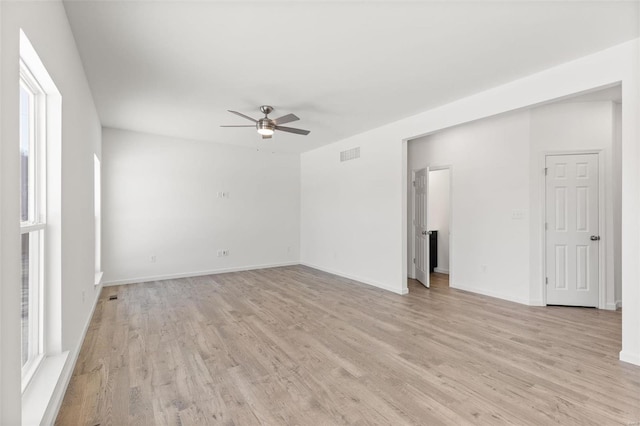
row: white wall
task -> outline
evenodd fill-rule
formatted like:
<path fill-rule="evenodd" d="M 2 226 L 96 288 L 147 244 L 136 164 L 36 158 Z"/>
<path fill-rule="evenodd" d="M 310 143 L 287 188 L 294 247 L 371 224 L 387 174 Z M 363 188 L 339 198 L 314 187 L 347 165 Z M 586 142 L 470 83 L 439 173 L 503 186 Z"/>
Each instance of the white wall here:
<path fill-rule="evenodd" d="M 16 394 L 10 370 L 12 369 L 15 354 L 11 354 L 8 363 L 3 362 L 3 352 L 0 348 L 0 383 L 8 383 L 4 386 L 0 385 L 0 395 L 4 395 L 7 390 L 7 395 L 6 402 L 4 397 L 0 398 L 0 423 L 4 420 L 11 419 L 15 413 L 9 408 L 9 414 L 5 415 L 4 405 L 16 402 Z M 6 279 L 11 279 L 14 275 L 12 272 L 7 274 L 4 265 L 6 256 L 3 255 L 4 245 L 0 241 L 0 341 L 4 342 L 7 337 L 13 340 L 13 334 L 10 330 L 8 334 L 4 326 L 4 321 L 5 313 L 3 307 L 4 303 L 5 293 L 2 289 L 6 287 L 5 282 L 12 282 Z M 3 18 L 2 7 L 2 3 L 0 3 L 0 100 L 3 99 L 3 89 L 4 83 L 2 77 L 3 62 L 2 49 L 2 22 Z M 4 235 L 5 221 L 3 218 L 3 210 L 7 208 L 13 208 L 13 203 L 9 207 L 5 206 L 3 201 L 5 197 L 0 195 L 0 235 Z M 2 127 L 0 129 L 0 165 L 4 164 L 2 160 L 4 148 Z M 3 174 L 0 169 L 0 194 L 4 195 Z M 2 106 L 3 102 L 0 101 L 0 117 L 2 117 Z"/>
<path fill-rule="evenodd" d="M 622 230 L 621 226 L 622 196 L 622 172 L 615 172 L 613 181 L 614 211 L 614 241 L 618 242 L 614 246 L 614 263 L 615 285 L 615 297 L 616 307 L 620 309 L 622 302 Z M 622 105 L 619 103 L 614 103 L 614 126 L 613 149 L 613 171 L 622 171 Z"/>
<path fill-rule="evenodd" d="M 300 162 L 298 154 L 271 153 L 265 141 L 263 150 L 219 144 L 175 139 L 121 130 L 104 128 L 103 134 L 103 262 L 105 283 L 135 282 L 180 276 L 188 276 L 219 271 L 299 263 Z M 217 257 L 218 249 L 230 250 L 227 257 Z M 217 198 L 217 192 L 228 192 L 229 198 Z"/>
<path fill-rule="evenodd" d="M 543 285 L 544 269 L 542 260 L 543 242 L 544 195 L 543 180 L 544 157 L 546 153 L 592 150 L 600 151 L 604 168 L 600 172 L 605 184 L 605 214 L 602 218 L 602 248 L 607 253 L 603 284 L 605 296 L 603 308 L 615 309 L 615 281 L 614 254 L 620 248 L 620 240 L 615 238 L 614 227 L 616 218 L 620 219 L 620 199 L 614 191 L 614 179 L 621 176 L 620 168 L 614 168 L 614 130 L 612 102 L 586 102 L 572 103 L 562 102 L 482 120 L 453 128 L 409 142 L 409 169 L 421 168 L 425 165 L 451 164 L 455 171 L 453 214 L 455 226 L 453 238 L 455 269 L 450 281 L 451 286 L 523 303 L 544 305 Z M 409 239 L 408 251 L 414 250 Z"/>
<path fill-rule="evenodd" d="M 640 281 L 640 227 L 637 219 L 640 215 L 640 153 L 638 149 L 640 89 L 638 82 L 638 59 L 640 48 L 637 39 L 469 97 L 302 154 L 302 209 L 301 226 L 302 238 L 301 257 L 303 262 L 347 276 L 365 278 L 367 282 L 399 292 L 406 291 L 407 263 L 407 189 L 406 141 L 450 127 L 621 82 L 623 95 L 622 154 L 622 295 L 625 308 L 622 312 L 622 342 L 621 359 L 640 365 Z M 364 153 L 369 153 L 370 160 L 360 162 L 356 172 L 350 173 L 336 165 L 339 151 L 360 145 Z M 343 188 L 351 188 L 379 178 L 381 191 L 350 191 L 348 196 L 342 195 Z M 457 173 L 455 167 L 452 172 L 455 203 L 455 185 Z M 451 268 L 455 274 L 456 258 L 452 255 Z M 454 238 L 457 231 L 455 216 L 452 225 Z M 345 220 L 339 220 L 343 211 Z"/>
<path fill-rule="evenodd" d="M 449 273 L 449 253 L 450 211 L 450 169 L 430 170 L 428 182 L 429 199 L 427 217 L 428 222 L 427 226 L 429 230 L 438 230 L 437 247 L 437 266 L 434 272 Z"/>
<path fill-rule="evenodd" d="M 398 271 L 388 266 L 402 262 L 401 238 L 398 234 L 398 210 L 402 202 L 402 195 L 396 190 L 403 180 L 397 167 L 386 167 L 390 164 L 401 164 L 403 154 L 397 149 L 400 145 L 394 145 L 385 140 L 372 140 L 361 134 L 345 142 L 331 145 L 303 154 L 301 158 L 302 171 L 301 186 L 302 221 L 301 228 L 302 247 L 301 262 L 313 267 L 348 277 L 399 293 L 404 292 Z M 361 158 L 340 163 L 340 151 L 361 147 Z"/>
<path fill-rule="evenodd" d="M 599 151 L 603 168 L 598 171 L 604 182 L 605 198 L 602 202 L 605 209 L 601 222 L 604 226 L 600 230 L 602 238 L 599 247 L 607 253 L 603 274 L 604 278 L 605 305 L 600 308 L 615 309 L 615 284 L 614 255 L 616 246 L 620 247 L 620 240 L 615 240 L 614 227 L 615 216 L 620 217 L 620 198 L 616 196 L 614 189 L 615 176 L 621 176 L 621 168 L 614 168 L 614 128 L 613 115 L 614 111 L 612 102 L 580 102 L 578 103 L 558 103 L 535 108 L 531 112 L 530 177 L 531 229 L 530 240 L 531 259 L 531 300 L 533 304 L 543 304 L 543 262 L 541 258 L 544 242 L 542 228 L 544 213 L 543 208 L 544 202 L 543 174 L 545 153 L 554 153 L 585 150 Z"/>
<path fill-rule="evenodd" d="M 18 194 L 19 181 L 18 164 L 18 86 L 19 30 L 24 30 L 61 93 L 63 113 L 62 118 L 62 250 L 61 266 L 62 280 L 62 351 L 72 351 L 53 399 L 61 397 L 71 372 L 72 362 L 80 346 L 84 330 L 101 287 L 94 287 L 93 154 L 100 156 L 101 144 L 100 124 L 62 3 L 57 1 L 45 2 L 2 2 L 1 53 L 2 116 L 0 120 L 2 145 L 0 158 L 2 206 L 0 250 L 2 254 L 2 285 L 0 289 L 0 318 L 2 344 L 0 348 L 0 391 L 2 402 L 0 424 L 19 424 L 21 415 L 20 376 L 20 301 L 19 286 L 9 285 L 20 281 Z M 55 399 L 49 407 L 49 414 L 57 408 Z"/>
<path fill-rule="evenodd" d="M 529 164 L 528 160 L 529 140 L 529 113 L 524 111 L 483 120 L 453 128 L 409 142 L 409 169 L 421 168 L 425 165 L 452 165 L 452 222 L 451 247 L 452 267 L 450 279 L 450 286 L 528 304 L 529 282 L 529 248 L 528 243 L 529 223 L 527 217 L 516 220 L 511 219 L 513 211 L 527 211 L 529 207 Z"/>

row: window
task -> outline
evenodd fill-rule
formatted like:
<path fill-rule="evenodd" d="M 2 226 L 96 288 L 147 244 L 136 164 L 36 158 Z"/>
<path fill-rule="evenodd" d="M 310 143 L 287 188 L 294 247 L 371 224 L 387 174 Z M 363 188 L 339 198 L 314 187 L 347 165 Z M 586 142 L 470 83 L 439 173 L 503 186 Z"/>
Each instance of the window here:
<path fill-rule="evenodd" d="M 46 211 L 45 196 L 46 186 L 45 177 L 46 151 L 44 134 L 45 116 L 45 96 L 43 90 L 27 67 L 21 61 L 20 68 L 20 129 L 19 133 L 20 155 L 21 236 L 22 286 L 21 322 L 22 332 L 22 369 L 23 381 L 27 380 L 36 371 L 43 354 L 43 306 L 45 245 L 46 231 Z"/>

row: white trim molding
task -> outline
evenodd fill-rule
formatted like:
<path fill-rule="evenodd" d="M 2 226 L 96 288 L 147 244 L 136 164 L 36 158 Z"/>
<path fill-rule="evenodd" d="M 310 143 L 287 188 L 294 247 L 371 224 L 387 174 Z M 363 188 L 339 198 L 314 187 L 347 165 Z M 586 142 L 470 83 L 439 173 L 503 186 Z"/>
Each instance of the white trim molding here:
<path fill-rule="evenodd" d="M 212 275 L 224 273 L 237 272 L 282 267 L 289 266 L 302 265 L 335 275 L 398 294 L 403 295 L 408 294 L 408 289 L 405 288 L 400 291 L 396 288 L 382 283 L 367 279 L 346 274 L 340 272 L 304 262 L 286 262 L 284 263 L 246 266 L 240 267 L 219 269 L 213 270 L 151 276 L 104 281 L 103 286 L 107 287 L 110 286 L 124 285 L 147 282 L 201 276 Z"/>
<path fill-rule="evenodd" d="M 619 358 L 621 361 L 633 364 L 640 366 L 640 354 L 634 354 L 624 351 L 620 351 L 619 356 Z"/>
<path fill-rule="evenodd" d="M 309 263 L 304 262 L 300 262 L 300 265 L 306 266 L 315 269 L 335 275 L 352 280 L 374 287 L 376 287 L 388 291 L 401 295 L 405 295 L 408 294 L 408 288 L 399 289 L 379 282 L 368 279 L 347 274 L 327 268 L 316 265 Z"/>
<path fill-rule="evenodd" d="M 283 263 L 269 264 L 244 266 L 228 268 L 223 268 L 211 270 L 178 273 L 150 276 L 146 276 L 127 278 L 115 280 L 107 280 L 103 282 L 103 286 L 113 286 L 165 280 L 201 276 L 212 275 L 224 273 L 247 271 L 251 270 L 264 269 L 288 266 L 298 265 L 300 262 L 285 262 Z"/>
<path fill-rule="evenodd" d="M 530 301 L 526 299 L 523 299 L 500 293 L 476 288 L 464 285 L 454 284 L 450 283 L 450 288 L 466 291 L 472 293 L 478 294 L 495 298 L 507 301 L 521 304 L 526 305 L 531 305 Z M 537 304 L 533 306 L 538 306 Z"/>
<path fill-rule="evenodd" d="M 24 394 L 22 410 L 23 424 L 34 424 L 45 425 L 54 424 L 61 406 L 89 327 L 95 311 L 101 292 L 101 288 L 96 294 L 91 311 L 88 317 L 77 345 L 72 351 L 65 351 L 58 355 L 46 357 L 41 366 L 34 381 Z"/>

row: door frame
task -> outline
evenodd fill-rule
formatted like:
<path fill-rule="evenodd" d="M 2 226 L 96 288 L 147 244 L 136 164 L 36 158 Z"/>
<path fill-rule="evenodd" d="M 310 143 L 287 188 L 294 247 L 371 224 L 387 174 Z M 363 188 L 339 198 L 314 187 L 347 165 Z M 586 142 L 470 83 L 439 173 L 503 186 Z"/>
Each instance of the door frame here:
<path fill-rule="evenodd" d="M 411 175 L 408 184 L 410 191 L 410 195 L 407 207 L 411 213 L 410 225 L 411 233 L 411 241 L 413 241 L 415 212 L 414 206 L 415 204 L 415 189 L 412 183 L 415 179 L 415 172 L 427 168 L 430 170 L 428 172 L 449 169 L 449 283 L 451 287 L 453 280 L 454 269 L 453 252 L 453 240 L 451 237 L 453 234 L 453 166 L 449 164 L 445 165 L 433 166 L 427 164 L 411 170 Z M 415 265 L 412 260 L 407 271 L 408 278 L 415 279 Z M 415 243 L 411 243 L 409 253 L 409 259 L 413 259 L 415 255 Z M 407 237 L 409 237 L 409 232 L 407 228 Z M 427 194 L 430 189 L 427 186 Z"/>
<path fill-rule="evenodd" d="M 605 183 L 608 170 L 606 169 L 605 156 L 602 149 L 594 149 L 590 150 L 554 151 L 543 151 L 540 158 L 541 165 L 540 182 L 542 201 L 540 205 L 541 210 L 540 214 L 541 222 L 539 225 L 542 243 L 540 249 L 540 285 L 542 289 L 543 305 L 547 307 L 547 288 L 545 280 L 547 268 L 546 261 L 546 254 L 547 244 L 545 224 L 546 222 L 546 176 L 545 171 L 547 156 L 577 155 L 592 154 L 597 155 L 598 161 L 598 205 L 599 219 L 598 223 L 600 239 L 598 254 L 599 269 L 598 274 L 598 309 L 606 309 L 606 292 L 609 287 L 606 282 L 606 269 L 607 247 L 608 238 L 606 226 L 607 222 L 605 215 L 606 187 Z M 610 283 L 611 291 L 615 291 L 615 283 Z"/>
<path fill-rule="evenodd" d="M 431 170 L 429 166 L 424 166 L 424 167 L 413 169 L 411 175 L 412 211 L 412 218 L 411 225 L 412 233 L 411 237 L 414 242 L 412 246 L 412 259 L 415 259 L 416 250 L 415 237 L 416 236 L 415 223 L 416 218 L 415 213 L 415 202 L 416 194 L 414 182 L 415 182 L 417 172 L 424 170 L 426 176 L 425 199 L 425 203 L 427 207 L 425 211 L 425 229 L 427 229 L 428 219 L 429 193 L 429 174 Z M 426 266 L 424 282 L 420 283 L 427 288 L 430 288 L 430 237 L 428 234 L 425 238 L 425 260 L 424 265 Z M 417 276 L 415 264 L 415 260 L 411 263 L 411 269 L 413 274 L 412 278 L 417 280 Z"/>

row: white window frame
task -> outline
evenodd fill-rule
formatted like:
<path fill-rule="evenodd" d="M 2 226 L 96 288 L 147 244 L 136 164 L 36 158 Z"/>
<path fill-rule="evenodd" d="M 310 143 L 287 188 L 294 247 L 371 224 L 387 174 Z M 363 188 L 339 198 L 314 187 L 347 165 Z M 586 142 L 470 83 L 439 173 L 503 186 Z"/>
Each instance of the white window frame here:
<path fill-rule="evenodd" d="M 29 204 L 27 221 L 21 221 L 20 225 L 21 235 L 29 234 L 29 322 L 28 345 L 29 351 L 26 362 L 22 367 L 22 386 L 24 391 L 44 358 L 45 337 L 44 328 L 45 271 L 46 218 L 46 93 L 26 64 L 21 59 L 20 64 L 20 84 L 31 96 L 29 116 L 29 186 L 28 190 Z"/>
<path fill-rule="evenodd" d="M 94 155 L 94 222 L 95 252 L 95 256 L 94 260 L 95 264 L 95 279 L 94 283 L 96 286 L 101 285 L 103 273 L 101 266 L 101 239 L 102 235 L 101 228 L 101 184 L 101 161 L 95 153 Z"/>
<path fill-rule="evenodd" d="M 44 250 L 41 257 L 44 265 L 42 272 L 44 279 L 40 301 L 43 314 L 40 319 L 41 331 L 42 358 L 37 368 L 31 368 L 32 376 L 23 376 L 22 385 L 22 416 L 23 424 L 54 424 L 55 394 L 59 389 L 58 385 L 68 361 L 70 352 L 63 351 L 62 338 L 62 283 L 63 279 L 62 268 L 62 96 L 51 76 L 22 28 L 20 34 L 19 59 L 35 78 L 43 90 L 43 102 L 41 106 L 43 112 L 40 116 L 40 136 L 46 140 L 46 156 L 41 154 L 40 158 L 44 163 L 40 169 L 47 185 L 41 184 L 41 196 L 47 200 L 41 206 L 41 217 L 46 225 L 44 231 L 46 236 L 41 245 Z"/>

